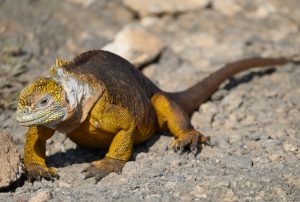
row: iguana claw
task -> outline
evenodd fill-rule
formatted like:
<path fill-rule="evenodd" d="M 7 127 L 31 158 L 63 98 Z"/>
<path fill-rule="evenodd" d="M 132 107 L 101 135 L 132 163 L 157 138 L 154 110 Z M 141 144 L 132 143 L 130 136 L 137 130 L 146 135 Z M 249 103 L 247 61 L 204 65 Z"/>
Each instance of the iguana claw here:
<path fill-rule="evenodd" d="M 90 166 L 82 170 L 81 173 L 83 173 L 83 179 L 86 179 L 91 177 L 95 177 L 96 182 L 97 182 L 107 175 L 112 172 L 116 172 L 119 173 L 123 170 L 122 169 L 126 162 L 121 160 L 114 159 L 106 157 L 107 158 L 105 158 L 101 160 L 92 162 Z"/>
<path fill-rule="evenodd" d="M 54 181 L 54 179 L 59 179 L 59 177 L 55 168 L 51 167 L 49 168 L 45 166 L 33 163 L 26 166 L 27 173 L 27 177 L 28 181 L 32 182 L 36 180 L 37 181 L 41 181 L 43 178 L 47 180 Z"/>
<path fill-rule="evenodd" d="M 179 154 L 183 153 L 184 148 L 187 146 L 189 146 L 190 150 L 193 154 L 196 154 L 198 150 L 198 143 L 207 144 L 211 145 L 210 144 L 210 138 L 208 135 L 207 137 L 203 135 L 198 131 L 194 130 L 190 130 L 192 131 L 185 133 L 177 138 L 178 139 L 173 140 L 172 145 L 174 152 L 178 152 L 179 150 Z"/>

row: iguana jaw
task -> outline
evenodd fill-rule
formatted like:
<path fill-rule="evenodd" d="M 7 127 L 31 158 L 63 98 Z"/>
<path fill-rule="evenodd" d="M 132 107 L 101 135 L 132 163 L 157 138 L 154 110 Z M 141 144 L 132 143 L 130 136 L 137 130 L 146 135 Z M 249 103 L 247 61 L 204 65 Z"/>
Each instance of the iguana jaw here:
<path fill-rule="evenodd" d="M 16 119 L 18 123 L 22 126 L 31 127 L 29 126 L 40 125 L 55 125 L 59 122 L 63 120 L 63 119 L 66 115 L 66 109 L 62 108 L 54 103 L 45 109 L 32 111 L 28 106 L 23 108 L 23 109 L 18 108 L 16 114 Z"/>

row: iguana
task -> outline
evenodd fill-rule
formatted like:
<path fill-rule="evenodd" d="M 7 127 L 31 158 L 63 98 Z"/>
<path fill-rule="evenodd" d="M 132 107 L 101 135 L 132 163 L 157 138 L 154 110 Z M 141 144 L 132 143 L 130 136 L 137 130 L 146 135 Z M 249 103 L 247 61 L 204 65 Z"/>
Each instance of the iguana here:
<path fill-rule="evenodd" d="M 92 162 L 89 167 L 83 170 L 85 178 L 94 177 L 99 180 L 111 172 L 120 172 L 127 161 L 131 158 L 134 145 L 145 141 L 158 131 L 168 130 L 175 138 L 171 145 L 175 152 L 182 151 L 185 147 L 189 147 L 191 151 L 195 153 L 199 143 L 208 143 L 210 139 L 193 128 L 188 116 L 213 94 L 222 82 L 236 73 L 250 68 L 285 64 L 291 61 L 283 58 L 256 58 L 243 60 L 226 65 L 185 91 L 172 93 L 162 91 L 126 60 L 110 52 L 99 50 L 93 50 L 81 54 L 71 61 L 57 59 L 55 66 L 51 67 L 49 76 L 40 78 L 21 91 L 16 114 L 16 120 L 20 125 L 28 127 L 24 152 L 24 163 L 30 180 L 50 179 L 57 176 L 57 169 L 46 167 L 45 156 L 46 140 L 52 137 L 55 131 L 65 134 L 73 141 L 79 145 L 95 148 L 109 148 L 104 159 Z"/>

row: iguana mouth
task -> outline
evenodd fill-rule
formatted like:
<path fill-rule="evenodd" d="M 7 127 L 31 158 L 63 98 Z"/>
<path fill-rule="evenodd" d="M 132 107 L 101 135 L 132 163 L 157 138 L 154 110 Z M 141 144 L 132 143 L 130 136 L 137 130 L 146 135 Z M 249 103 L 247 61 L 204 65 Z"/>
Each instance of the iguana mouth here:
<path fill-rule="evenodd" d="M 40 124 L 44 122 L 44 120 L 46 120 L 49 115 L 45 114 L 42 115 L 38 117 L 34 117 L 33 115 L 21 115 L 22 111 L 21 113 L 17 111 L 16 116 L 16 121 L 22 126 L 30 126 Z"/>

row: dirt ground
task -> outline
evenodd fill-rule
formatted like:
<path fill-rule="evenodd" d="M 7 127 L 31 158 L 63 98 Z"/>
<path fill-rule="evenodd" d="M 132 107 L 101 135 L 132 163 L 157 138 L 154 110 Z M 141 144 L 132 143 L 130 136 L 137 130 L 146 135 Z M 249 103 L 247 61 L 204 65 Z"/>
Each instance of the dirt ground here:
<path fill-rule="evenodd" d="M 300 201 L 300 65 L 288 64 L 281 67 L 273 67 L 263 70 L 252 70 L 239 74 L 223 84 L 217 92 L 192 115 L 192 124 L 203 133 L 212 137 L 212 147 L 203 147 L 199 155 L 195 157 L 189 153 L 177 154 L 170 148 L 171 136 L 167 134 L 157 134 L 149 141 L 135 148 L 133 160 L 126 164 L 121 174 L 112 173 L 97 183 L 92 178 L 83 181 L 81 171 L 92 161 L 102 158 L 106 151 L 91 150 L 78 147 L 62 134 L 56 134 L 47 144 L 47 164 L 59 168 L 60 179 L 53 182 L 43 180 L 32 184 L 26 181 L 22 185 L 11 191 L 0 193 L 0 201 L 173 201 Z M 158 58 L 143 66 L 142 71 L 163 90 L 173 91 L 185 89 L 226 63 L 255 56 L 267 56 L 271 57 L 300 55 L 300 0 L 227 0 L 203 0 L 202 6 L 176 10 L 186 1 L 174 0 L 177 6 L 170 0 L 168 6 L 157 4 L 154 13 L 136 10 L 136 1 L 122 0 L 83 1 L 79 0 L 52 1 L 40 0 L 0 0 L 0 130 L 11 134 L 23 154 L 25 128 L 18 126 L 14 118 L 19 93 L 26 85 L 47 72 L 49 67 L 54 64 L 55 58 L 62 57 L 69 59 L 86 50 L 99 49 L 112 41 L 121 30 L 129 26 L 138 26 L 160 38 L 164 47 Z"/>

